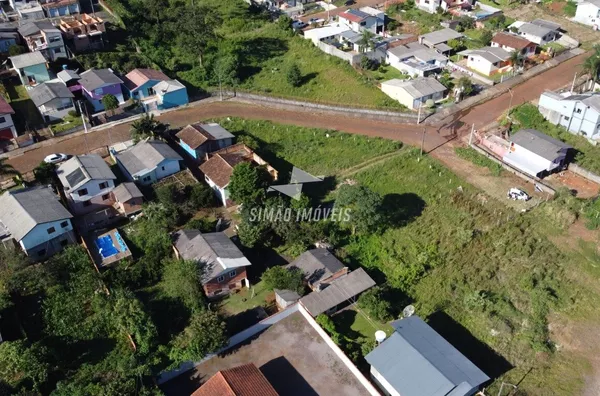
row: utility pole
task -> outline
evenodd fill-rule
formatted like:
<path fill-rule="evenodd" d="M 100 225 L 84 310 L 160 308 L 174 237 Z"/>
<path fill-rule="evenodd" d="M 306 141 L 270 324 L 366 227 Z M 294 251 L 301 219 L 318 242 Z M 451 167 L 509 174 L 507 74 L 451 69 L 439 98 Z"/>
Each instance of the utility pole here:
<path fill-rule="evenodd" d="M 82 120 L 84 128 L 84 140 L 86 147 L 86 152 L 89 152 L 89 148 L 87 139 L 87 135 L 88 131 L 87 126 L 82 108 L 81 101 L 77 101 L 81 115 Z"/>
<path fill-rule="evenodd" d="M 578 73 L 576 72 L 573 79 L 570 91 L 571 95 L 573 92 L 577 76 Z"/>
<path fill-rule="evenodd" d="M 510 112 L 512 107 L 513 95 L 514 97 L 513 91 L 509 88 L 508 87 L 508 91 L 511 97 L 510 98 L 509 105 L 507 113 L 507 117 L 510 118 Z"/>
<path fill-rule="evenodd" d="M 423 154 L 424 147 L 425 135 L 426 130 L 427 129 L 423 128 L 421 144 L 420 156 L 424 155 Z"/>
<path fill-rule="evenodd" d="M 470 132 L 469 143 L 469 147 L 471 147 L 472 143 L 472 141 L 475 129 L 475 124 L 472 124 L 471 133 Z"/>
<path fill-rule="evenodd" d="M 221 77 L 219 73 L 218 77 L 219 81 L 220 100 L 221 101 L 223 101 L 223 95 L 222 88 Z"/>
<path fill-rule="evenodd" d="M 422 107 L 422 103 L 421 101 L 418 109 L 418 113 L 417 124 L 420 124 L 421 112 Z"/>

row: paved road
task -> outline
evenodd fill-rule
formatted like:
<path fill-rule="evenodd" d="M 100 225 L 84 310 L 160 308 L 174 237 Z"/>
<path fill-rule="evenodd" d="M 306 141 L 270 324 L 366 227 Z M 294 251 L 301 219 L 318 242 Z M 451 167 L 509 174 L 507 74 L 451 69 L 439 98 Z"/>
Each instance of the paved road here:
<path fill-rule="evenodd" d="M 203 119 L 233 116 L 246 118 L 271 120 L 278 123 L 338 130 L 353 133 L 399 140 L 411 145 L 419 146 L 425 129 L 425 150 L 430 151 L 459 135 L 467 134 L 473 122 L 476 128 L 480 128 L 494 121 L 508 108 L 511 94 L 507 93 L 494 99 L 458 114 L 451 120 L 446 120 L 443 125 L 432 127 L 407 124 L 397 124 L 347 116 L 324 114 L 314 114 L 303 111 L 286 111 L 232 102 L 209 103 L 168 113 L 160 117 L 161 121 L 169 123 L 174 127 L 180 127 Z M 129 139 L 129 124 L 123 124 L 107 130 L 98 131 L 66 140 L 51 146 L 34 149 L 20 156 L 11 158 L 7 162 L 23 173 L 30 171 L 41 162 L 46 155 L 56 152 L 71 154 L 80 154 L 106 146 L 113 142 L 123 141 Z M 545 89 L 555 89 L 568 84 L 585 57 L 581 55 L 563 63 L 531 79 L 512 90 L 514 96 L 512 102 L 513 106 L 536 99 Z M 444 155 L 449 152 L 445 151 L 437 155 Z"/>

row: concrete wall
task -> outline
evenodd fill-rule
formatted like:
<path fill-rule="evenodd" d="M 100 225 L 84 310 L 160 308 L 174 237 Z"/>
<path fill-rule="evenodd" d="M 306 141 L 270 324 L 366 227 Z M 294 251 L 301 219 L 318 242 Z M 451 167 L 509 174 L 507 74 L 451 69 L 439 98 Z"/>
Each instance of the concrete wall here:
<path fill-rule="evenodd" d="M 338 49 L 334 46 L 321 41 L 319 41 L 316 45 L 319 49 L 328 54 L 339 58 L 350 63 L 352 65 L 356 65 L 360 63 L 361 54 L 354 54 L 351 52 L 345 52 Z"/>
<path fill-rule="evenodd" d="M 571 162 L 568 166 L 568 170 L 569 170 L 578 175 L 583 177 L 586 179 L 596 183 L 600 184 L 600 176 L 585 169 L 576 164 L 572 163 Z"/>
<path fill-rule="evenodd" d="M 178 160 L 165 160 L 159 164 L 156 168 L 155 175 L 156 173 L 156 179 L 159 180 L 178 172 L 182 169 Z"/>
<path fill-rule="evenodd" d="M 21 79 L 24 85 L 29 85 L 28 77 L 30 76 L 34 78 L 37 84 L 50 80 L 49 74 L 45 64 L 37 64 L 39 65 L 34 65 L 23 68 L 22 71 Z"/>

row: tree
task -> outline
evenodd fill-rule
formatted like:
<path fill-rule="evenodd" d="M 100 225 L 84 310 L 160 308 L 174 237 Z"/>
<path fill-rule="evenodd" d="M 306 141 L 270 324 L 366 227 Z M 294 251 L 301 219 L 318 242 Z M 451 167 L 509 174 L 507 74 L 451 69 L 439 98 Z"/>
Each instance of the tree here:
<path fill-rule="evenodd" d="M 159 187 L 155 189 L 156 196 L 159 202 L 165 205 L 173 205 L 176 203 L 178 196 L 178 192 L 177 187 L 173 184 L 167 184 Z"/>
<path fill-rule="evenodd" d="M 19 174 L 19 172 L 15 170 L 13 166 L 5 162 L 9 159 L 5 158 L 0 158 L 0 178 L 1 180 L 2 176 L 15 175 Z"/>
<path fill-rule="evenodd" d="M 22 54 L 26 52 L 26 48 L 22 46 L 18 45 L 11 45 L 8 50 L 10 56 L 16 56 Z"/>
<path fill-rule="evenodd" d="M 362 53 L 367 52 L 367 50 L 371 50 L 375 48 L 375 43 L 373 39 L 375 35 L 371 31 L 364 29 L 361 34 L 361 36 L 358 42 L 359 48 L 359 52 Z"/>
<path fill-rule="evenodd" d="M 386 300 L 384 289 L 378 286 L 376 286 L 362 293 L 358 300 L 359 307 L 365 310 L 372 317 L 379 321 L 384 322 L 391 320 L 391 306 L 390 302 Z"/>
<path fill-rule="evenodd" d="M 106 111 L 108 111 L 113 110 L 119 107 L 119 103 L 117 99 L 114 95 L 110 94 L 105 94 L 101 100 L 101 101 Z"/>
<path fill-rule="evenodd" d="M 222 86 L 235 86 L 238 81 L 238 67 L 240 63 L 238 57 L 234 54 L 228 54 L 218 57 L 213 66 L 213 74 L 217 84 L 218 82 L 221 98 L 222 101 Z"/>
<path fill-rule="evenodd" d="M 293 20 L 288 16 L 284 14 L 280 15 L 277 21 L 277 23 L 280 29 L 286 31 L 290 31 L 292 30 L 292 26 Z"/>
<path fill-rule="evenodd" d="M 136 352 L 146 355 L 152 351 L 157 342 L 157 331 L 151 319 L 144 309 L 142 304 L 131 291 L 122 289 L 114 291 L 111 295 L 110 314 L 110 323 L 120 332 L 131 336 L 136 346 Z"/>
<path fill-rule="evenodd" d="M 227 340 L 225 323 L 217 314 L 208 310 L 203 310 L 192 315 L 189 325 L 184 329 L 183 333 L 177 336 L 172 342 L 169 356 L 175 365 L 189 361 L 199 361 L 209 354 L 217 351 L 226 345 Z"/>
<path fill-rule="evenodd" d="M 241 223 L 238 227 L 238 236 L 242 245 L 248 248 L 254 248 L 260 245 L 265 246 L 269 245 L 270 240 L 269 235 L 269 230 L 264 223 L 251 223 L 246 221 Z"/>
<path fill-rule="evenodd" d="M 300 70 L 297 64 L 293 63 L 290 67 L 287 72 L 286 77 L 288 84 L 289 84 L 294 87 L 298 87 L 301 85 L 302 81 L 302 75 Z"/>
<path fill-rule="evenodd" d="M 456 87 L 462 92 L 464 96 L 468 96 L 472 94 L 474 90 L 474 88 L 472 82 L 468 77 L 465 76 L 460 78 L 457 82 Z"/>
<path fill-rule="evenodd" d="M 280 266 L 276 266 L 268 269 L 264 272 L 261 278 L 269 290 L 278 289 L 289 290 L 296 291 L 299 295 L 303 295 L 304 293 L 303 272 L 298 268 L 290 268 L 290 269 Z"/>
<path fill-rule="evenodd" d="M 133 139 L 136 142 L 147 138 L 156 139 L 160 139 L 167 129 L 167 126 L 154 118 L 154 115 L 146 113 L 139 119 L 133 122 L 131 125 L 130 131 Z"/>
<path fill-rule="evenodd" d="M 449 72 L 450 71 L 444 70 L 441 74 L 438 80 L 441 84 L 445 86 L 448 90 L 451 90 L 454 86 L 453 78 Z"/>
<path fill-rule="evenodd" d="M 193 312 L 203 309 L 203 302 L 204 300 L 202 286 L 202 268 L 196 261 L 188 260 L 184 260 L 173 258 L 169 258 L 164 261 L 162 287 L 167 296 L 180 299 L 185 306 Z"/>
<path fill-rule="evenodd" d="M 235 202 L 239 204 L 246 204 L 255 203 L 263 193 L 264 184 L 258 168 L 246 162 L 244 162 L 235 166 L 231 177 L 228 189 L 230 194 L 230 198 Z"/>
<path fill-rule="evenodd" d="M 350 225 L 352 229 L 352 235 L 357 231 L 362 232 L 370 232 L 376 229 L 382 219 L 380 211 L 382 200 L 381 196 L 375 192 L 364 186 L 345 184 L 339 190 L 335 204 L 343 209 L 350 210 Z"/>
<path fill-rule="evenodd" d="M 493 32 L 487 29 L 484 29 L 480 34 L 478 41 L 481 46 L 489 46 L 493 37 Z"/>
<path fill-rule="evenodd" d="M 596 44 L 593 48 L 593 52 L 584 62 L 582 66 L 583 71 L 589 74 L 591 79 L 595 84 L 598 80 L 598 77 L 600 73 L 600 44 Z"/>
<path fill-rule="evenodd" d="M 514 50 L 516 51 L 511 52 L 509 61 L 515 70 L 524 63 L 524 59 L 520 53 L 521 52 Z"/>
<path fill-rule="evenodd" d="M 461 50 L 465 47 L 464 44 L 463 40 L 459 39 L 452 39 L 447 42 L 447 44 L 450 48 L 451 47 L 454 52 L 457 52 Z"/>
<path fill-rule="evenodd" d="M 215 28 L 222 25 L 222 21 L 215 9 L 202 5 L 194 5 L 193 2 L 191 6 L 178 7 L 173 10 L 175 22 L 175 31 L 179 33 L 176 39 L 180 47 L 188 53 L 197 55 L 197 59 L 200 66 L 203 66 L 203 56 L 209 45 L 217 39 Z"/>
<path fill-rule="evenodd" d="M 25 391 L 39 390 L 47 380 L 48 374 L 50 367 L 46 361 L 47 349 L 36 344 L 29 345 L 24 341 L 8 341 L 0 344 L 0 377 L 10 385 L 18 389 Z M 28 394 L 29 392 L 25 392 L 22 394 Z M 38 392 L 30 392 L 32 394 Z"/>

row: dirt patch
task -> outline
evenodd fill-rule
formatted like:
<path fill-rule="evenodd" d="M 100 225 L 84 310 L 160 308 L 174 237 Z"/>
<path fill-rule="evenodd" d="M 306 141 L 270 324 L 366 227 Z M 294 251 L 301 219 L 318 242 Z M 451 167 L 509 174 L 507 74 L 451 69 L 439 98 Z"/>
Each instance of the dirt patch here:
<path fill-rule="evenodd" d="M 600 187 L 598 184 L 584 178 L 568 170 L 550 176 L 545 179 L 546 180 L 553 185 L 557 184 L 562 186 L 566 186 L 575 193 L 578 198 L 589 198 L 596 197 L 600 191 Z"/>
<path fill-rule="evenodd" d="M 545 5 L 545 6 L 548 10 L 554 14 L 562 14 L 564 9 L 565 3 L 559 2 L 553 2 L 551 3 Z"/>

